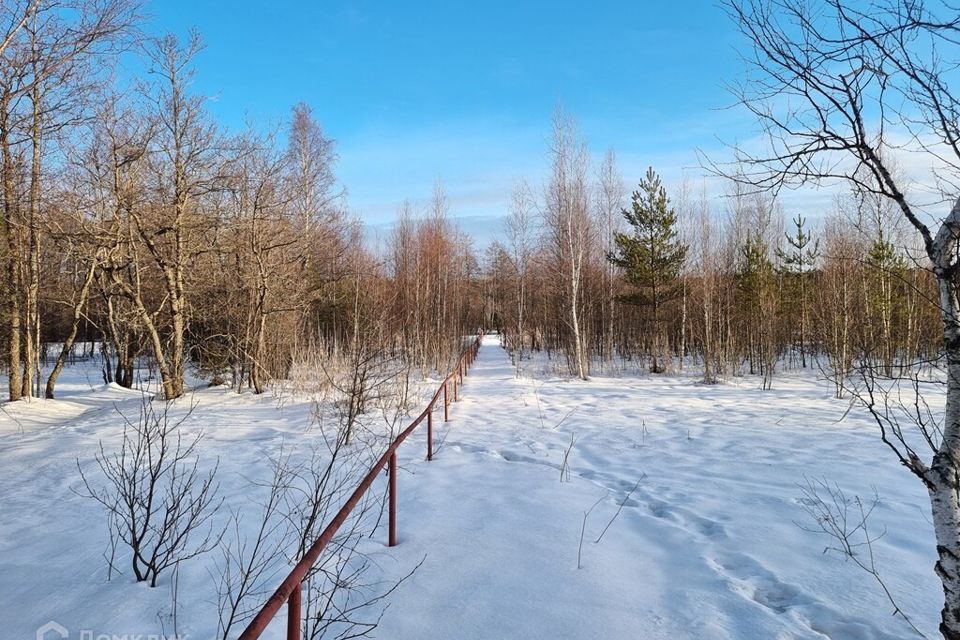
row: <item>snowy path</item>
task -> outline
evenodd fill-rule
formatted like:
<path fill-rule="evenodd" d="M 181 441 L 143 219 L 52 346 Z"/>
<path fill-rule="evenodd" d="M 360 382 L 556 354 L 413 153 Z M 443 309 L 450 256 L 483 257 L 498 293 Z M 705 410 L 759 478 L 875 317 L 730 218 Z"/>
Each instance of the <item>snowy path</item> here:
<path fill-rule="evenodd" d="M 517 379 L 494 335 L 487 338 L 452 416 L 451 428 L 433 464 L 411 455 L 400 478 L 400 546 L 394 551 L 402 565 L 427 557 L 422 569 L 399 592 L 377 635 L 395 638 L 861 638 L 894 639 L 910 635 L 874 586 L 850 564 L 821 553 L 826 541 L 795 526 L 806 518 L 797 500 L 803 476 L 824 476 L 865 497 L 876 484 L 883 499 L 872 522 L 889 533 L 876 545 L 881 568 L 902 603 L 932 635 L 937 614 L 937 589 L 922 487 L 895 463 L 864 420 L 853 417 L 836 426 L 847 404 L 832 400 L 826 385 L 786 378 L 771 392 L 728 386 L 703 386 L 685 378 L 609 379 L 537 382 Z M 593 543 L 643 473 L 646 477 L 600 543 Z M 572 481 L 560 483 L 560 466 L 573 433 Z M 587 521 L 582 568 L 576 569 L 583 512 L 602 499 Z"/>

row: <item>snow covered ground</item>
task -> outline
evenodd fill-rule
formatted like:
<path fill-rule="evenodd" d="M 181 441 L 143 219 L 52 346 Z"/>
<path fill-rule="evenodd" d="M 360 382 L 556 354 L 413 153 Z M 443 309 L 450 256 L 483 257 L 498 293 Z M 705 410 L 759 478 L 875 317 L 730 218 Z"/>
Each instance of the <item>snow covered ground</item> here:
<path fill-rule="evenodd" d="M 422 567 L 393 594 L 376 638 L 587 638 L 888 639 L 913 637 L 874 582 L 851 563 L 823 550 L 830 541 L 798 527 L 812 525 L 800 501 L 804 477 L 824 477 L 852 495 L 881 496 L 870 527 L 887 533 L 874 546 L 878 567 L 902 607 L 928 636 L 935 636 L 940 597 L 924 489 L 883 446 L 866 416 L 833 398 L 830 386 L 809 372 L 778 376 L 773 391 L 759 391 L 759 380 L 704 387 L 692 377 L 593 378 L 590 382 L 515 377 L 505 352 L 488 336 L 447 423 L 437 431 L 441 444 L 432 463 L 424 460 L 424 433 L 420 430 L 400 450 L 399 546 L 387 549 L 385 532 L 378 532 L 365 547 L 386 579 L 399 579 L 423 559 Z M 132 582 L 129 575 L 107 582 L 103 558 L 106 536 L 102 511 L 78 494 L 77 460 L 87 469 L 101 439 L 109 447 L 120 435 L 116 408 L 135 412 L 140 393 L 97 384 L 95 367 L 75 366 L 64 381 L 61 400 L 1 406 L 0 427 L 0 638 L 31 639 L 40 625 L 54 619 L 80 638 L 80 629 L 102 634 L 160 633 L 171 602 L 169 582 L 152 589 Z M 219 478 L 228 507 L 250 504 L 249 481 L 269 474 L 269 457 L 281 450 L 308 449 L 319 435 L 309 428 L 311 403 L 304 399 L 242 395 L 216 388 L 199 390 L 183 403 L 197 405 L 184 426 L 190 432 L 205 431 L 201 450 L 220 457 Z M 216 607 L 208 555 L 191 561 L 180 582 L 178 631 L 195 640 L 216 634 Z M 264 637 L 283 638 L 283 614 Z M 637 487 L 599 543 L 595 543 L 633 487 Z M 561 482 L 563 462 L 568 450 L 569 480 Z"/>

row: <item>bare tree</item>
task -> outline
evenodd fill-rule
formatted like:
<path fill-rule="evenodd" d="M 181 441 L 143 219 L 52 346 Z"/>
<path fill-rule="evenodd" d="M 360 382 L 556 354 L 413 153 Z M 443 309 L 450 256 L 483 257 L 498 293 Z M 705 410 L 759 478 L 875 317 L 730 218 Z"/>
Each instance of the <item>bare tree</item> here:
<path fill-rule="evenodd" d="M 553 134 L 550 151 L 551 171 L 545 194 L 544 212 L 548 242 L 552 256 L 552 267 L 569 334 L 571 347 L 571 371 L 585 381 L 589 376 L 590 358 L 583 325 L 583 297 L 585 272 L 594 242 L 594 231 L 590 213 L 589 185 L 587 179 L 589 157 L 585 141 L 581 138 L 574 122 L 558 109 L 553 118 Z"/>
<path fill-rule="evenodd" d="M 621 211 L 624 199 L 624 186 L 623 179 L 617 166 L 616 155 L 612 147 L 606 153 L 599 169 L 596 190 L 596 211 L 601 247 L 601 252 L 613 251 L 615 234 L 621 229 Z M 618 276 L 616 267 L 611 261 L 604 261 L 601 286 L 605 301 L 602 307 L 600 329 L 604 338 L 602 342 L 602 361 L 609 362 L 614 356 L 614 339 L 617 334 L 616 320 L 617 316 L 616 287 Z"/>
<path fill-rule="evenodd" d="M 5 322 L 5 363 L 8 374 L 9 399 L 14 402 L 22 397 L 22 334 L 24 330 L 22 320 L 22 259 L 24 239 L 20 179 L 22 160 L 17 144 L 21 119 L 16 110 L 27 84 L 27 67 L 21 56 L 11 60 L 7 55 L 0 59 L 3 68 L 0 74 L 0 170 L 2 176 L 3 212 L 0 229 L 2 236 L 2 246 L 0 250 L 4 260 L 3 296 L 6 313 Z"/>
<path fill-rule="evenodd" d="M 270 352 L 268 341 L 270 330 L 280 327 L 279 318 L 293 314 L 295 327 L 304 303 L 301 265 L 307 252 L 308 222 L 297 214 L 292 215 L 288 204 L 291 196 L 283 187 L 283 177 L 287 167 L 283 156 L 274 150 L 272 140 L 250 132 L 239 145 L 241 150 L 230 180 L 229 228 L 221 250 L 229 255 L 231 285 L 223 288 L 238 290 L 240 299 L 233 313 L 216 313 L 216 309 L 206 309 L 214 315 L 225 316 L 235 321 L 222 329 L 229 336 L 233 347 L 233 365 L 236 388 L 239 393 L 245 382 L 257 393 L 262 393 L 268 380 L 275 375 L 283 375 L 279 367 L 271 365 L 278 355 Z M 195 351 L 202 351 L 206 345 L 200 340 Z"/>
<path fill-rule="evenodd" d="M 147 153 L 153 134 L 153 124 L 116 95 L 112 94 L 104 97 L 90 128 L 90 144 L 72 154 L 72 164 L 76 173 L 77 221 L 70 241 L 99 249 L 103 257 L 96 276 L 97 302 L 88 312 L 100 326 L 104 380 L 130 389 L 134 383 L 134 362 L 141 351 L 141 317 L 135 300 L 143 302 L 149 297 L 145 291 L 128 212 L 146 207 Z"/>
<path fill-rule="evenodd" d="M 319 123 L 314 119 L 312 109 L 306 103 L 299 103 L 293 107 L 289 133 L 288 158 L 291 168 L 289 180 L 292 186 L 295 214 L 300 217 L 308 229 L 336 212 L 333 204 L 344 193 L 336 188 L 336 177 L 333 170 L 337 159 L 334 141 L 326 136 Z"/>
<path fill-rule="evenodd" d="M 193 241 L 202 227 L 201 196 L 213 189 L 220 177 L 214 152 L 217 142 L 217 129 L 206 117 L 203 107 L 203 98 L 188 94 L 188 84 L 192 75 L 191 62 L 202 46 L 199 35 L 193 32 L 185 45 L 171 34 L 152 41 L 147 50 L 152 71 L 160 80 L 144 94 L 152 107 L 157 130 L 151 141 L 149 155 L 153 207 L 131 208 L 125 211 L 130 227 L 130 234 L 143 249 L 144 257 L 138 250 L 131 253 L 132 282 L 113 271 L 113 282 L 132 302 L 147 333 L 166 398 L 175 399 L 183 393 L 184 386 L 186 334 L 189 318 L 187 286 L 196 250 Z M 152 309 L 141 285 L 147 268 L 147 275 L 157 274 L 162 284 L 164 295 L 159 310 Z M 158 322 L 158 311 L 163 312 L 168 324 L 168 340 Z"/>
<path fill-rule="evenodd" d="M 361 447 L 348 445 L 343 429 L 323 430 L 322 406 L 318 405 L 313 418 L 321 430 L 321 444 L 313 449 L 308 459 L 301 463 L 293 463 L 290 456 L 282 453 L 272 464 L 273 472 L 269 481 L 254 488 L 265 492 L 251 537 L 244 534 L 240 525 L 246 516 L 241 511 L 233 515 L 227 540 L 220 546 L 221 556 L 211 576 L 216 583 L 220 613 L 218 636 L 223 640 L 236 636 L 235 630 L 252 618 L 272 587 L 273 578 L 300 560 L 351 493 L 385 445 L 385 440 L 375 438 L 360 442 Z M 360 549 L 362 542 L 380 521 L 382 502 L 381 497 L 368 493 L 303 580 L 304 600 L 304 618 L 301 623 L 304 637 L 313 639 L 366 637 L 375 630 L 386 609 L 388 596 L 417 570 L 419 564 L 399 579 L 373 579 L 377 566 Z"/>
<path fill-rule="evenodd" d="M 859 249 L 848 225 L 841 219 L 830 217 L 825 224 L 825 258 L 820 279 L 821 283 L 817 293 L 818 302 L 817 311 L 822 343 L 830 367 L 836 398 L 843 398 L 846 388 L 845 380 L 853 371 L 854 355 L 854 328 L 856 320 L 855 295 L 856 269 L 859 259 Z"/>
<path fill-rule="evenodd" d="M 508 241 L 508 255 L 514 274 L 514 297 L 515 309 L 512 347 L 516 354 L 518 371 L 520 367 L 526 343 L 526 330 L 525 319 L 528 303 L 528 292 L 531 264 L 534 257 L 536 228 L 535 227 L 535 200 L 529 185 L 522 181 L 512 192 L 510 214 L 506 222 Z"/>
<path fill-rule="evenodd" d="M 71 327 L 63 343 L 54 365 L 47 378 L 44 398 L 51 399 L 55 398 L 55 385 L 66 364 L 69 355 L 73 352 L 84 309 L 88 302 L 100 263 L 100 256 L 95 252 L 93 256 L 86 264 L 78 263 L 78 281 L 79 287 L 74 293 L 73 299 L 68 303 L 72 311 L 72 318 Z"/>
<path fill-rule="evenodd" d="M 706 186 L 702 185 L 697 204 L 697 224 L 694 231 L 695 241 L 694 259 L 699 271 L 701 283 L 701 294 L 702 324 L 701 345 L 704 371 L 703 379 L 706 384 L 716 383 L 717 371 L 717 355 L 715 333 L 718 274 L 716 239 L 714 235 L 715 226 L 711 219 L 710 204 L 706 194 Z"/>

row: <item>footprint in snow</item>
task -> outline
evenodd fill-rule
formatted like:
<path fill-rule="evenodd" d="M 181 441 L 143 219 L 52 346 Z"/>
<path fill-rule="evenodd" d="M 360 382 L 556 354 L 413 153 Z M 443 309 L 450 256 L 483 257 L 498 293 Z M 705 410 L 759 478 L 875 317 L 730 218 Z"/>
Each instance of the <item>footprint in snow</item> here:
<path fill-rule="evenodd" d="M 734 553 L 707 559 L 710 566 L 726 579 L 732 591 L 777 614 L 784 614 L 794 608 L 813 604 L 817 601 L 796 587 L 785 582 L 753 558 L 742 554 Z"/>

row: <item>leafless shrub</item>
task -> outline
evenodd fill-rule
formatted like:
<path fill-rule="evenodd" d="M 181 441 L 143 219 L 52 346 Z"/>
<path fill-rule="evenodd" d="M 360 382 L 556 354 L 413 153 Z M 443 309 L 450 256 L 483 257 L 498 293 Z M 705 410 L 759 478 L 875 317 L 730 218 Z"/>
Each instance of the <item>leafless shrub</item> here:
<path fill-rule="evenodd" d="M 824 552 L 838 553 L 855 564 L 860 569 L 870 575 L 879 586 L 894 609 L 893 615 L 901 617 L 918 636 L 926 637 L 914 624 L 896 601 L 888 586 L 879 573 L 874 552 L 873 543 L 881 538 L 885 533 L 873 534 L 869 528 L 869 519 L 880 500 L 875 490 L 871 499 L 863 500 L 858 494 L 850 497 L 835 483 L 830 483 L 825 480 L 807 478 L 805 484 L 801 486 L 801 506 L 815 523 L 815 528 L 797 524 L 803 530 L 828 536 L 831 540 Z"/>
<path fill-rule="evenodd" d="M 156 586 L 159 575 L 167 569 L 215 548 L 222 536 L 211 520 L 223 501 L 217 498 L 218 486 L 215 482 L 217 466 L 205 474 L 200 471 L 196 448 L 203 434 L 185 440 L 180 428 L 191 413 L 176 421 L 170 419 L 168 402 L 158 412 L 148 398 L 144 397 L 137 422 L 132 421 L 120 412 L 124 425 L 120 450 L 109 454 L 102 443 L 95 457 L 103 482 L 92 481 L 77 461 L 84 488 L 83 496 L 93 499 L 106 509 L 112 549 L 118 540 L 130 548 L 132 568 L 137 581 Z M 111 552 L 110 569 L 114 565 Z"/>
<path fill-rule="evenodd" d="M 290 479 L 283 496 L 282 512 L 291 529 L 296 552 L 291 559 L 295 561 L 303 556 L 313 542 L 347 499 L 376 458 L 379 451 L 378 444 L 370 443 L 364 447 L 348 447 L 345 439 L 341 432 L 331 433 L 324 432 L 322 444 L 315 446 L 307 462 L 289 469 Z M 366 502 L 357 507 L 356 513 L 365 513 L 367 508 Z"/>
<path fill-rule="evenodd" d="M 334 407 L 337 413 L 340 430 L 344 433 L 345 443 L 349 444 L 362 416 L 377 408 L 384 415 L 407 409 L 409 386 L 409 368 L 399 357 L 391 356 L 382 348 L 356 348 L 338 362 L 323 364 L 323 372 L 330 387 L 333 391 Z"/>

